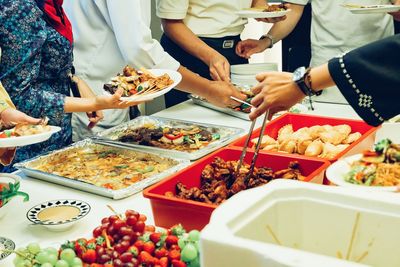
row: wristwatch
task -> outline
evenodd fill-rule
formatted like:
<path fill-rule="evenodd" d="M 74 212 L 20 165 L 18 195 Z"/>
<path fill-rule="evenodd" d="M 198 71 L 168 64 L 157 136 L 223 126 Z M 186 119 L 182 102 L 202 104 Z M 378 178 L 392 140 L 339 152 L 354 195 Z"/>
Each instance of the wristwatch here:
<path fill-rule="evenodd" d="M 307 68 L 307 70 L 304 66 L 296 69 L 293 73 L 293 80 L 297 85 L 302 92 L 307 96 L 321 95 L 322 91 L 316 91 L 312 90 L 311 85 L 311 81 L 310 72 L 311 68 Z"/>
<path fill-rule="evenodd" d="M 266 39 L 266 38 L 270 40 L 270 46 L 267 48 L 272 48 L 275 43 L 274 37 L 270 34 L 265 34 L 261 36 L 259 40 L 261 40 Z"/>

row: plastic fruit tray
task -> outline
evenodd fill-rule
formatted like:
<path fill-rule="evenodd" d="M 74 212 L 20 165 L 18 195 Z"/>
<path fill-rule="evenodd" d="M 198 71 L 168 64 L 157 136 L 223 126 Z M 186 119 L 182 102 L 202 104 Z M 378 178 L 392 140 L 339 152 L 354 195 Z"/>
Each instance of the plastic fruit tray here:
<path fill-rule="evenodd" d="M 328 124 L 333 126 L 337 125 L 346 124 L 350 126 L 353 132 L 359 132 L 363 135 L 358 140 L 354 142 L 330 161 L 333 162 L 345 156 L 348 156 L 360 153 L 364 150 L 369 149 L 373 146 L 377 129 L 377 127 L 373 127 L 360 120 L 345 119 L 339 118 L 326 117 L 311 115 L 287 113 L 273 120 L 267 124 L 264 133 L 275 139 L 277 138 L 279 130 L 284 126 L 288 124 L 292 124 L 295 131 L 303 127 L 309 127 L 317 125 L 324 125 Z M 231 143 L 231 146 L 243 147 L 245 143 L 247 136 L 244 136 Z M 254 130 L 251 139 L 258 137 L 261 130 L 259 127 L 258 129 Z"/>
<path fill-rule="evenodd" d="M 218 206 L 190 200 L 185 200 L 177 198 L 166 197 L 165 193 L 170 191 L 175 193 L 175 186 L 177 182 L 181 182 L 189 188 L 200 185 L 200 179 L 201 173 L 205 166 L 213 161 L 214 158 L 218 156 L 225 160 L 237 160 L 240 158 L 241 148 L 224 148 L 196 162 L 190 166 L 184 169 L 143 191 L 143 196 L 150 199 L 156 225 L 163 227 L 168 227 L 180 223 L 187 229 L 202 229 L 209 221 L 212 211 Z M 327 160 L 308 158 L 302 156 L 267 152 L 260 152 L 256 166 L 258 167 L 263 166 L 272 168 L 275 171 L 286 169 L 289 163 L 295 160 L 299 162 L 301 172 L 306 177 L 305 181 L 322 184 L 325 170 L 330 164 Z M 254 153 L 249 151 L 244 160 L 246 163 L 250 163 Z"/>

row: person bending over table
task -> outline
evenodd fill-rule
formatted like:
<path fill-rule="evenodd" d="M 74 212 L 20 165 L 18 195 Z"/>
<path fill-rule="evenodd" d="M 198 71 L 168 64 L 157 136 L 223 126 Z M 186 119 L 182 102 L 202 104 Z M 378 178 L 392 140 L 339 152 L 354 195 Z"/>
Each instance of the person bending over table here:
<path fill-rule="evenodd" d="M 238 55 L 248 58 L 255 53 L 261 52 L 268 48 L 271 44 L 285 38 L 294 28 L 298 22 L 307 3 L 311 2 L 312 12 L 311 37 L 311 49 L 312 55 L 310 66 L 318 66 L 336 56 L 374 41 L 379 40 L 394 34 L 393 17 L 385 13 L 365 14 L 354 14 L 347 10 L 342 5 L 349 4 L 349 0 L 286 0 L 290 5 L 291 12 L 287 13 L 287 19 L 281 22 L 275 23 L 268 33 L 272 39 L 268 38 L 260 40 L 245 40 L 239 43 L 237 47 L 237 51 Z M 338 89 L 333 88 L 330 90 L 324 91 L 321 96 L 316 97 L 314 101 L 334 103 L 348 104 L 346 100 Z M 351 0 L 352 4 L 368 5 L 385 4 L 395 4 L 400 5 L 400 0 Z"/>
<path fill-rule="evenodd" d="M 240 40 L 240 36 L 248 19 L 241 18 L 234 13 L 243 9 L 257 6 L 266 7 L 266 0 L 210 0 L 206 1 L 190 0 L 157 0 L 157 16 L 161 18 L 164 33 L 161 39 L 161 44 L 168 53 L 189 69 L 208 79 L 230 81 L 230 65 L 240 64 L 244 64 L 248 63 L 247 58 L 243 58 L 235 54 L 235 47 Z M 174 105 L 187 100 L 187 94 L 176 90 L 172 90 L 166 94 L 165 98 L 167 107 Z M 284 19 L 280 18 L 278 19 L 264 19 L 265 22 L 274 22 Z"/>
<path fill-rule="evenodd" d="M 102 113 L 97 110 L 116 108 L 124 108 L 136 104 L 120 101 L 122 90 L 111 96 L 101 96 L 95 97 L 90 90 L 81 89 L 81 98 L 70 97 L 70 86 L 71 82 L 70 75 L 72 67 L 72 44 L 73 40 L 71 26 L 68 19 L 64 13 L 62 7 L 63 0 L 0 0 L 0 42 L 2 50 L 2 61 L 0 65 L 0 79 L 17 108 L 23 112 L 38 118 L 48 116 L 50 125 L 58 125 L 63 129 L 51 137 L 48 141 L 18 149 L 14 162 L 18 162 L 35 156 L 41 153 L 61 148 L 72 142 L 71 112 L 90 112 L 93 124 L 102 118 Z M 8 167 L 4 171 L 12 171 L 13 167 Z M 97 111 L 94 115 L 91 111 Z"/>
<path fill-rule="evenodd" d="M 400 98 L 400 33 L 391 37 L 375 42 L 354 50 L 340 57 L 331 59 L 328 63 L 307 70 L 303 67 L 298 69 L 294 73 L 280 72 L 268 72 L 259 74 L 257 78 L 260 83 L 252 89 L 256 94 L 251 103 L 258 108 L 251 112 L 250 118 L 254 119 L 270 109 L 270 115 L 282 110 L 286 110 L 303 99 L 307 95 L 312 95 L 331 86 L 336 85 L 349 103 L 362 119 L 371 125 L 376 126 L 393 117 L 400 114 L 400 107 L 398 103 Z"/>
<path fill-rule="evenodd" d="M 205 98 L 210 102 L 219 106 L 223 106 L 236 103 L 228 97 L 232 95 L 245 99 L 230 83 L 219 81 L 210 81 L 195 74 L 187 69 L 167 53 L 164 50 L 158 42 L 152 38 L 150 27 L 151 13 L 151 0 L 127 0 L 123 1 L 107 0 L 88 1 L 84 0 L 67 0 L 64 4 L 65 10 L 71 20 L 75 37 L 74 48 L 74 63 L 77 75 L 84 77 L 89 86 L 94 89 L 96 94 L 100 95 L 104 93 L 103 84 L 120 72 L 124 66 L 128 64 L 135 68 L 160 69 L 176 70 L 182 74 L 182 82 L 176 87 L 181 90 L 199 95 Z M 105 111 L 105 119 L 92 129 L 84 127 L 87 123 L 87 118 L 82 114 L 74 114 L 72 119 L 74 140 L 78 140 L 95 133 L 121 124 L 137 116 L 139 112 L 135 109 L 113 110 Z"/>

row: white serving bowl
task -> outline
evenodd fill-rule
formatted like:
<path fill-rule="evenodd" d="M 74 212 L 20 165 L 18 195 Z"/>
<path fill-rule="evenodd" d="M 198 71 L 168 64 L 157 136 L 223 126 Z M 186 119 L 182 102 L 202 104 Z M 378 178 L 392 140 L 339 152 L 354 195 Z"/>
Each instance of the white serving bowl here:
<path fill-rule="evenodd" d="M 20 177 L 16 175 L 7 173 L 0 173 L 0 183 L 4 183 L 8 184 L 11 183 L 16 184 L 14 183 L 20 182 Z M 10 209 L 14 204 L 14 198 L 13 198 L 6 204 L 1 207 L 0 208 L 0 219 L 1 219 L 7 214 Z"/>
<path fill-rule="evenodd" d="M 52 231 L 65 231 L 72 227 L 76 222 L 84 217 L 89 213 L 91 208 L 89 204 L 83 201 L 71 199 L 62 199 L 58 200 L 54 200 L 45 202 L 37 205 L 31 208 L 27 213 L 27 218 L 35 225 L 39 225 L 43 226 Z"/>

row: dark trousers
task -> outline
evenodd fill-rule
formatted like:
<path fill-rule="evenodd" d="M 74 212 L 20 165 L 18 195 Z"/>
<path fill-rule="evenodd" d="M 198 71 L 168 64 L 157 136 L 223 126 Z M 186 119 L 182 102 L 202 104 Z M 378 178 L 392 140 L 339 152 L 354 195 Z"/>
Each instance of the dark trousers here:
<path fill-rule="evenodd" d="M 207 79 L 211 79 L 208 65 L 199 59 L 193 56 L 185 51 L 164 34 L 163 35 L 160 42 L 166 52 L 167 52 L 174 58 L 181 63 L 181 65 Z M 247 64 L 248 60 L 244 58 L 238 56 L 235 52 L 235 48 L 237 44 L 240 40 L 240 35 L 236 36 L 229 36 L 222 38 L 200 38 L 208 45 L 217 51 L 226 58 L 231 65 L 242 64 Z M 178 104 L 188 99 L 188 93 L 173 89 L 165 95 L 165 101 L 166 107 L 170 107 L 174 105 Z M 225 40 L 233 40 L 233 46 L 230 48 L 224 48 L 223 45 Z"/>

